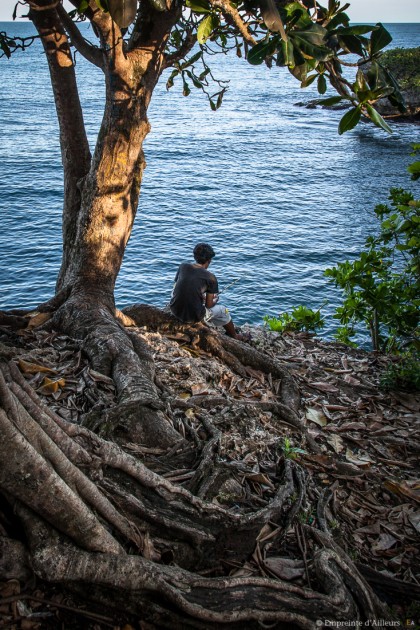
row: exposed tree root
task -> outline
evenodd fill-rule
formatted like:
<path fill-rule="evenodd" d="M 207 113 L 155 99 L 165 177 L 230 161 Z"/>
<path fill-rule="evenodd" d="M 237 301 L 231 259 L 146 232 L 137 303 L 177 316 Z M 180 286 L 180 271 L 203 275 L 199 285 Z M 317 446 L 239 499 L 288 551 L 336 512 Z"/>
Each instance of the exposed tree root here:
<path fill-rule="evenodd" d="M 179 441 L 180 437 L 168 422 L 160 411 L 162 407 L 158 390 L 154 383 L 154 364 L 147 346 L 137 337 L 126 332 L 121 324 L 115 319 L 113 310 L 100 302 L 96 304 L 85 296 L 75 295 L 64 303 L 54 315 L 52 324 L 72 337 L 83 339 L 83 348 L 95 370 L 112 378 L 115 384 L 118 396 L 118 406 L 105 414 L 100 413 L 101 423 L 114 427 L 122 422 L 134 441 L 139 441 L 147 444 L 168 447 Z"/>
<path fill-rule="evenodd" d="M 25 519 L 33 550 L 32 562 L 35 570 L 40 577 L 62 583 L 86 583 L 140 594 L 140 599 L 136 605 L 132 599 L 133 613 L 142 613 L 142 595 L 158 596 L 161 607 L 165 605 L 183 612 L 190 623 L 195 619 L 205 621 L 208 627 L 247 622 L 276 623 L 287 623 L 303 629 L 314 628 L 316 619 L 359 620 L 378 618 L 389 619 L 386 609 L 379 602 L 363 579 L 354 574 L 355 570 L 332 549 L 319 549 L 314 556 L 314 568 L 322 586 L 319 592 L 293 585 L 284 581 L 261 578 L 204 578 L 175 566 L 158 565 L 138 556 L 126 556 L 84 552 L 65 541 L 47 534 L 45 527 L 40 521 L 27 514 Z M 39 542 L 48 539 L 48 546 Z"/>
<path fill-rule="evenodd" d="M 13 421 L 13 426 L 8 422 L 4 411 L 0 411 L 0 420 L 7 436 L 7 430 L 14 437 L 13 450 L 21 468 L 27 463 L 27 467 L 36 466 L 41 480 L 48 480 L 49 487 L 42 483 L 36 494 L 29 493 L 30 503 L 25 502 L 26 494 L 34 482 L 31 476 L 29 486 L 24 475 L 16 491 L 16 496 L 80 545 L 89 549 L 99 550 L 109 543 L 106 535 L 93 518 L 90 531 L 87 526 L 89 513 L 82 509 L 81 499 L 89 504 L 129 540 L 140 546 L 136 530 L 129 527 L 91 481 L 69 460 L 64 451 L 80 465 L 92 464 L 92 460 L 80 445 L 80 440 L 94 452 L 97 462 L 124 472 L 143 486 L 142 494 L 132 501 L 133 510 L 140 513 L 141 518 L 153 522 L 155 512 L 147 519 L 148 506 L 155 511 L 159 505 L 160 516 L 166 516 L 166 526 L 180 534 L 185 528 L 186 537 L 199 526 L 212 546 L 217 541 L 221 558 L 227 553 L 244 557 L 252 550 L 253 541 L 264 523 L 278 520 L 282 514 L 285 503 L 294 490 L 291 471 L 285 468 L 286 482 L 268 507 L 247 515 L 234 514 L 218 506 L 202 501 L 183 488 L 176 486 L 149 470 L 136 459 L 122 451 L 117 445 L 102 439 L 84 428 L 69 424 L 43 408 L 33 391 L 31 395 L 26 392 L 29 388 L 14 365 L 10 362 L 10 371 L 20 383 L 12 382 L 9 390 L 0 372 L 0 393 L 3 406 Z M 48 500 L 49 492 L 57 486 L 56 494 L 62 494 L 67 497 L 66 506 L 74 505 L 72 517 L 67 509 L 61 517 L 60 505 Z M 2 478 L 4 489 L 10 492 L 16 469 L 10 465 Z M 79 437 L 79 445 L 71 443 L 66 434 Z M 84 538 L 79 538 L 77 532 L 86 521 Z M 11 448 L 11 441 L 5 441 L 4 448 Z M 199 551 L 205 557 L 211 554 L 203 549 Z M 233 544 L 230 538 L 235 538 L 234 533 L 240 534 Z M 46 469 L 45 459 L 53 468 Z M 118 552 L 118 546 L 113 545 L 111 550 Z M 36 415 L 40 425 L 29 413 Z M 7 367 L 3 366 L 2 370 L 8 372 Z"/>
<path fill-rule="evenodd" d="M 16 329 L 25 328 L 29 322 L 29 317 L 21 314 L 15 314 L 8 312 L 0 311 L 0 326 L 7 326 L 12 329 Z"/>
<path fill-rule="evenodd" d="M 151 452 L 156 444 L 175 462 L 188 456 L 193 463 L 193 470 L 172 470 L 170 480 L 147 466 L 140 458 L 88 428 L 66 421 L 45 404 L 25 378 L 7 350 L 0 352 L 0 426 L 3 438 L 0 444 L 0 489 L 26 530 L 27 548 L 14 541 L 1 543 L 6 561 L 0 564 L 0 578 L 10 576 L 10 563 L 16 561 L 16 578 L 28 576 L 28 557 L 34 573 L 43 580 L 80 589 L 89 584 L 89 595 L 99 602 L 111 597 L 115 605 L 160 627 L 181 628 L 258 627 L 269 624 L 279 628 L 315 628 L 317 619 L 350 620 L 389 619 L 389 613 L 355 566 L 329 534 L 326 512 L 332 495 L 328 490 L 318 498 L 317 528 L 298 524 L 296 520 L 307 502 L 310 479 L 297 462 L 280 456 L 270 464 L 270 477 L 244 462 L 221 460 L 222 431 L 213 422 L 211 412 L 235 403 L 237 410 L 267 412 L 297 433 L 306 433 L 299 407 L 299 391 L 286 366 L 252 347 L 230 339 L 202 325 L 184 326 L 168 314 L 148 306 L 128 308 L 119 320 L 126 325 L 165 329 L 186 338 L 192 351 L 216 357 L 239 376 L 278 384 L 271 400 L 239 401 L 222 396 L 194 395 L 187 400 L 169 398 L 170 389 L 156 377 L 153 357 L 143 338 L 133 329 L 125 330 L 106 308 L 93 309 L 70 301 L 64 302 L 52 319 L 68 333 L 83 339 L 83 347 L 96 371 L 113 378 L 118 398 L 115 408 L 93 410 L 85 418 L 100 431 L 106 421 L 114 429 L 123 426 L 125 437 Z M 270 488 L 270 501 L 254 496 L 252 509 L 231 503 L 227 508 L 215 499 L 234 486 L 237 474 Z M 289 562 L 291 549 L 301 554 L 307 585 L 279 578 L 273 566 Z M 246 564 L 252 558 L 261 568 L 261 577 L 247 575 Z M 174 427 L 174 417 L 182 409 L 185 438 Z M 189 425 L 187 411 L 200 421 L 201 427 Z"/>
<path fill-rule="evenodd" d="M 298 388 L 287 370 L 277 361 L 242 342 L 232 339 L 225 335 L 218 333 L 202 324 L 190 325 L 185 325 L 180 322 L 169 313 L 147 305 L 138 304 L 127 308 L 119 314 L 120 320 L 126 325 L 145 326 L 149 328 L 159 328 L 175 330 L 180 329 L 190 333 L 192 346 L 197 346 L 219 358 L 241 376 L 247 376 L 246 366 L 263 372 L 277 378 L 281 379 L 281 385 L 280 396 L 283 404 L 293 412 L 297 412 L 300 405 L 300 397 Z"/>

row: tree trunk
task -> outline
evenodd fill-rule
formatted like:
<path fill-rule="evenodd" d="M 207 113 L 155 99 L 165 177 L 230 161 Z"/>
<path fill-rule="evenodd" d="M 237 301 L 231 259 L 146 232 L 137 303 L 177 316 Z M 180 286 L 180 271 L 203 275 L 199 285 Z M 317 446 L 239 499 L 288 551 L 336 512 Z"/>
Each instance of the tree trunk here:
<path fill-rule="evenodd" d="M 118 84 L 124 84 L 124 77 L 110 75 L 108 79 L 107 102 L 98 145 L 89 172 L 81 184 L 81 202 L 77 220 L 75 241 L 66 240 L 64 244 L 64 257 L 68 262 L 60 277 L 60 286 L 71 285 L 73 294 L 83 301 L 88 297 L 113 308 L 113 291 L 137 210 L 142 175 L 145 164 L 142 146 L 150 127 L 147 118 L 147 106 L 151 95 L 143 87 L 136 91 L 135 85 L 118 88 Z"/>
<path fill-rule="evenodd" d="M 72 33 L 64 10 L 40 0 L 31 4 L 30 15 L 41 37 L 48 59 L 59 124 L 65 184 L 63 218 L 63 259 L 57 286 L 63 302 L 55 313 L 50 325 L 78 339 L 84 339 L 84 348 L 95 369 L 115 379 L 120 407 L 118 413 L 131 425 L 136 438 L 168 445 L 181 438 L 163 418 L 157 390 L 153 382 L 153 367 L 148 351 L 138 343 L 134 344 L 115 318 L 114 288 L 136 213 L 145 161 L 142 146 L 150 127 L 147 117 L 147 111 L 154 88 L 163 68 L 165 44 L 173 25 L 179 17 L 179 7 L 160 14 L 147 3 L 139 9 L 144 23 L 135 49 L 128 51 L 118 28 L 107 13 L 91 9 L 90 18 L 100 36 L 101 48 L 87 52 L 104 73 L 106 90 L 105 110 L 94 155 L 90 157 L 77 90 L 73 62 L 64 26 Z"/>

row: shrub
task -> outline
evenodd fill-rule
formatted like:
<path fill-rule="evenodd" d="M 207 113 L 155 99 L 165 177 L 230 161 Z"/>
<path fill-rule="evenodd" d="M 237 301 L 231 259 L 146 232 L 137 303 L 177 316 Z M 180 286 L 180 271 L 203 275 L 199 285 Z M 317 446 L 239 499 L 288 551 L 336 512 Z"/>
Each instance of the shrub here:
<path fill-rule="evenodd" d="M 387 68 L 396 78 L 402 90 L 420 89 L 420 47 L 407 49 L 401 48 L 389 49 L 381 57 L 381 64 Z"/>
<path fill-rule="evenodd" d="M 265 317 L 263 319 L 265 323 L 271 330 L 283 333 L 289 331 L 316 331 L 324 326 L 324 320 L 321 315 L 320 310 L 315 311 L 303 305 L 296 306 L 298 307 L 293 307 L 291 313 L 287 312 L 280 313 L 278 317 L 263 316 Z"/>
<path fill-rule="evenodd" d="M 370 333 L 373 349 L 391 352 L 409 350 L 416 351 L 420 345 L 419 327 L 420 309 L 420 200 L 415 200 L 412 194 L 406 190 L 394 188 L 390 192 L 390 205 L 379 204 L 374 211 L 381 225 L 378 236 L 370 236 L 366 239 L 364 249 L 356 260 L 338 263 L 335 267 L 326 270 L 325 274 L 335 285 L 343 290 L 343 304 L 336 309 L 334 317 L 339 320 L 342 326 L 340 330 L 341 340 L 349 339 L 357 323 L 364 323 Z"/>
<path fill-rule="evenodd" d="M 393 390 L 403 390 L 415 392 L 420 391 L 420 354 L 416 352 L 416 353 L 406 355 L 399 358 L 396 362 L 392 363 L 382 375 L 380 382 L 380 387 L 386 391 Z"/>

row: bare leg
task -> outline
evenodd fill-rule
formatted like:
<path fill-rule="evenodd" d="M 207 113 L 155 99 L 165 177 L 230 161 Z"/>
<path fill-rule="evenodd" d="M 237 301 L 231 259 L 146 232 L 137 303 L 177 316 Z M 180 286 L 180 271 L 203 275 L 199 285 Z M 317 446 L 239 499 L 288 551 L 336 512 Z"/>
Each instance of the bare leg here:
<path fill-rule="evenodd" d="M 243 340 L 243 336 L 239 334 L 237 334 L 232 320 L 223 326 L 228 336 L 229 336 L 235 339 L 242 340 Z"/>

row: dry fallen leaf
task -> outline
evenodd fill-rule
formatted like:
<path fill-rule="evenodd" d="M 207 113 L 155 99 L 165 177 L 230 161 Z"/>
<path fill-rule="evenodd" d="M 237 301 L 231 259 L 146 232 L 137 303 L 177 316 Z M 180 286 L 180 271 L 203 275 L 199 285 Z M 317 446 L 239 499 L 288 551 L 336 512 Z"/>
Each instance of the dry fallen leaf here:
<path fill-rule="evenodd" d="M 337 435 L 332 435 L 328 437 L 327 436 L 326 440 L 332 447 L 337 454 L 338 454 L 343 451 L 344 447 L 344 443 L 341 437 Z"/>
<path fill-rule="evenodd" d="M 363 467 L 369 467 L 374 461 L 366 454 L 362 454 L 358 453 L 358 454 L 353 453 L 350 449 L 346 449 L 346 459 L 350 462 L 358 466 Z"/>
<path fill-rule="evenodd" d="M 380 523 L 381 522 L 377 521 L 375 523 L 358 528 L 355 531 L 355 533 L 362 533 L 366 534 L 379 535 L 380 533 Z"/>
<path fill-rule="evenodd" d="M 33 316 L 31 316 L 30 320 L 27 326 L 27 329 L 32 329 L 42 325 L 43 324 L 50 320 L 52 316 L 51 313 L 40 313 L 36 312 Z"/>
<path fill-rule="evenodd" d="M 396 481 L 388 479 L 389 480 L 385 480 L 384 485 L 387 489 L 396 494 L 407 496 L 415 501 L 420 502 L 420 480 L 404 481 L 400 483 Z"/>
<path fill-rule="evenodd" d="M 304 572 L 304 565 L 302 560 L 280 557 L 272 557 L 264 559 L 264 565 L 273 573 L 280 578 L 286 580 L 292 580 L 303 576 Z"/>
<path fill-rule="evenodd" d="M 89 367 L 88 372 L 89 376 L 95 381 L 97 382 L 101 382 L 114 386 L 114 382 L 112 378 L 109 377 L 90 368 Z"/>
<path fill-rule="evenodd" d="M 193 396 L 201 395 L 209 393 L 208 392 L 208 388 L 207 384 L 203 383 L 197 383 L 199 384 L 195 384 L 191 385 L 191 391 Z"/>
<path fill-rule="evenodd" d="M 313 382 L 309 383 L 310 386 L 322 391 L 333 393 L 337 393 L 339 391 L 337 388 L 330 384 L 326 382 Z"/>
<path fill-rule="evenodd" d="M 382 533 L 379 537 L 378 541 L 375 542 L 372 546 L 372 551 L 385 551 L 391 548 L 398 542 L 396 538 L 394 538 L 391 534 L 387 533 Z"/>
<path fill-rule="evenodd" d="M 62 378 L 57 380 L 52 380 L 47 377 L 45 377 L 42 384 L 37 391 L 42 394 L 47 395 L 51 395 L 57 392 L 61 388 L 65 386 L 65 379 Z"/>
<path fill-rule="evenodd" d="M 47 373 L 55 373 L 55 370 L 52 369 L 39 364 L 28 362 L 22 359 L 19 359 L 18 364 L 21 372 L 28 374 L 35 374 L 40 372 Z"/>
<path fill-rule="evenodd" d="M 262 473 L 251 473 L 251 474 L 244 475 L 248 480 L 259 483 L 264 484 L 274 489 L 275 487 L 267 476 Z"/>
<path fill-rule="evenodd" d="M 352 385 L 356 386 L 361 384 L 360 380 L 357 379 L 353 377 L 348 374 L 347 373 L 344 377 L 344 381 L 349 384 Z"/>
<path fill-rule="evenodd" d="M 408 520 L 409 520 L 411 524 L 418 533 L 420 533 L 420 511 L 408 514 Z"/>
<path fill-rule="evenodd" d="M 324 427 L 327 423 L 327 419 L 325 415 L 321 410 L 314 408 L 307 408 L 306 414 L 306 418 L 322 427 Z"/>
<path fill-rule="evenodd" d="M 337 427 L 337 431 L 341 432 L 346 431 L 366 430 L 367 428 L 366 424 L 365 424 L 361 422 L 346 422 L 341 425 Z"/>

